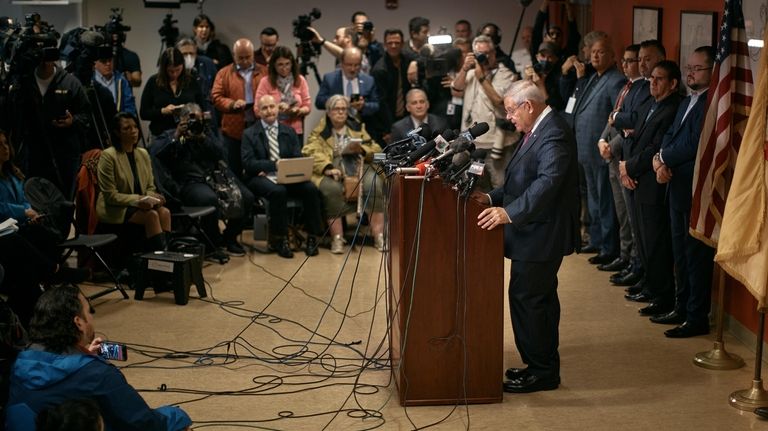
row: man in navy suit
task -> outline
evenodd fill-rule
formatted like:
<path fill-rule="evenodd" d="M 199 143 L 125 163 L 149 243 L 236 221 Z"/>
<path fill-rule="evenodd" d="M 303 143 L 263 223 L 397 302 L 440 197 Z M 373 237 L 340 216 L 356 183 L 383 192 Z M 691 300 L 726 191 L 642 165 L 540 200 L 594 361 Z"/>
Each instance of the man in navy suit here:
<path fill-rule="evenodd" d="M 425 124 L 429 124 L 431 132 L 441 132 L 447 128 L 447 122 L 443 117 L 433 114 L 428 113 L 430 105 L 426 93 L 421 89 L 415 88 L 410 90 L 406 95 L 406 110 L 410 115 L 403 118 L 392 125 L 391 136 L 391 142 L 396 142 L 406 137 L 408 132 Z"/>
<path fill-rule="evenodd" d="M 374 79 L 370 75 L 360 72 L 362 57 L 361 51 L 355 47 L 344 48 L 340 58 L 341 67 L 333 72 L 325 74 L 315 101 L 316 109 L 324 110 L 326 102 L 330 96 L 338 94 L 346 96 L 350 102 L 349 117 L 367 125 L 372 124 L 377 124 L 375 116 L 379 109 L 379 103 L 377 91 Z M 373 130 L 368 130 L 371 136 L 380 143 L 382 133 L 375 134 Z"/>
<path fill-rule="evenodd" d="M 276 172 L 276 161 L 282 158 L 293 158 L 302 157 L 301 150 L 302 146 L 293 128 L 277 122 L 278 107 L 273 97 L 268 94 L 260 98 L 257 104 L 261 119 L 245 130 L 243 135 L 241 152 L 246 184 L 256 197 L 265 197 L 269 203 L 270 231 L 269 246 L 283 258 L 292 258 L 293 254 L 287 240 L 287 222 L 288 218 L 287 201 L 289 197 L 297 198 L 302 202 L 305 226 L 308 236 L 305 252 L 309 257 L 318 254 L 316 237 L 323 234 L 320 194 L 315 185 L 310 181 L 288 184 L 276 184 L 266 176 Z"/>
<path fill-rule="evenodd" d="M 668 183 L 668 195 L 673 251 L 675 263 L 676 293 L 675 309 L 669 313 L 651 317 L 651 322 L 666 324 L 682 324 L 665 332 L 666 337 L 683 338 L 709 333 L 708 315 L 710 308 L 710 300 L 714 250 L 689 234 L 693 174 L 707 98 L 707 91 L 710 82 L 715 52 L 709 45 L 696 49 L 688 58 L 686 82 L 692 93 L 680 105 L 671 127 L 664 137 L 660 151 L 654 158 L 653 165 L 658 183 Z"/>
<path fill-rule="evenodd" d="M 591 49 L 591 63 L 596 71 L 585 84 L 584 88 L 577 91 L 577 96 L 572 108 L 566 107 L 566 112 L 572 113 L 574 129 L 577 141 L 579 163 L 584 169 L 587 194 L 587 207 L 590 217 L 590 248 L 596 248 L 599 254 L 590 258 L 589 262 L 595 264 L 611 263 L 618 256 L 618 232 L 609 175 L 608 166 L 600 155 L 597 144 L 609 115 L 614 108 L 620 91 L 626 82 L 626 77 L 615 67 L 614 50 L 607 36 L 594 42 Z"/>
<path fill-rule="evenodd" d="M 645 281 L 641 293 L 626 298 L 638 302 L 650 302 L 649 305 L 639 310 L 641 315 L 652 315 L 670 312 L 674 304 L 674 278 L 669 213 L 665 199 L 666 185 L 657 183 L 652 161 L 654 155 L 659 151 L 663 136 L 672 124 L 681 98 L 679 93 L 680 71 L 676 63 L 665 60 L 658 63 L 651 73 L 650 91 L 652 99 L 641 107 L 632 136 L 624 141 L 623 150 L 624 160 L 619 163 L 620 178 L 623 186 L 633 191 L 634 207 L 634 216 L 639 229 L 638 248 L 645 270 Z"/>
<path fill-rule="evenodd" d="M 504 224 L 504 240 L 505 256 L 512 260 L 508 296 L 513 329 L 517 348 L 527 368 L 508 368 L 505 374 L 504 391 L 522 393 L 556 389 L 560 382 L 560 363 L 558 350 L 560 307 L 557 291 L 557 274 L 563 258 L 579 248 L 580 241 L 578 169 L 576 142 L 566 121 L 546 104 L 546 95 L 531 80 L 522 80 L 513 83 L 505 95 L 504 104 L 507 116 L 525 136 L 518 147 L 506 169 L 504 185 L 491 191 L 488 195 L 474 194 L 477 199 L 493 206 L 481 211 L 478 224 L 483 229 L 491 229 Z"/>

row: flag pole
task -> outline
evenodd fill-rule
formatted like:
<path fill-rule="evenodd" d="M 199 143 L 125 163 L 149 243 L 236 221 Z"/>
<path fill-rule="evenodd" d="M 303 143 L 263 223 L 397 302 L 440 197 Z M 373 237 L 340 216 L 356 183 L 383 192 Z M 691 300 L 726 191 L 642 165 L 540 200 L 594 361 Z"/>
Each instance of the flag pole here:
<path fill-rule="evenodd" d="M 753 411 L 757 408 L 762 407 L 768 407 L 768 393 L 763 387 L 763 382 L 761 377 L 762 357 L 762 351 L 765 326 L 765 308 L 759 309 L 759 319 L 760 317 L 758 332 L 756 340 L 756 347 L 755 370 L 751 388 L 737 391 L 730 394 L 729 398 L 729 402 L 732 407 L 742 410 L 749 411 Z"/>
<path fill-rule="evenodd" d="M 693 363 L 700 367 L 712 370 L 729 370 L 741 368 L 745 364 L 743 359 L 737 355 L 729 353 L 725 350 L 723 337 L 724 321 L 724 301 L 725 279 L 725 271 L 716 263 L 715 268 L 718 274 L 717 280 L 718 290 L 718 296 L 716 312 L 716 335 L 713 349 L 697 353 L 693 359 Z"/>

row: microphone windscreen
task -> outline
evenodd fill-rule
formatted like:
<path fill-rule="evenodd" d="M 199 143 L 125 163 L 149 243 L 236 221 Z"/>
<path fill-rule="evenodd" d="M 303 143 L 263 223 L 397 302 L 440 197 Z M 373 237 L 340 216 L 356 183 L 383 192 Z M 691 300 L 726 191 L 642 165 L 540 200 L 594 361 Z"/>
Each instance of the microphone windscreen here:
<path fill-rule="evenodd" d="M 451 129 L 446 129 L 446 130 L 442 132 L 441 136 L 442 136 L 444 140 L 449 141 L 451 141 L 455 139 L 457 135 L 455 131 Z"/>
<path fill-rule="evenodd" d="M 428 123 L 422 123 L 420 126 L 421 130 L 419 134 L 421 136 L 427 140 L 432 139 L 432 130 Z"/>
<path fill-rule="evenodd" d="M 489 126 L 487 122 L 482 122 L 473 126 L 469 129 L 469 133 L 471 134 L 473 138 L 476 138 L 484 134 L 489 131 Z"/>
<path fill-rule="evenodd" d="M 470 156 L 468 152 L 467 151 L 463 151 L 454 155 L 452 158 L 452 164 L 455 166 L 462 166 L 470 161 Z"/>

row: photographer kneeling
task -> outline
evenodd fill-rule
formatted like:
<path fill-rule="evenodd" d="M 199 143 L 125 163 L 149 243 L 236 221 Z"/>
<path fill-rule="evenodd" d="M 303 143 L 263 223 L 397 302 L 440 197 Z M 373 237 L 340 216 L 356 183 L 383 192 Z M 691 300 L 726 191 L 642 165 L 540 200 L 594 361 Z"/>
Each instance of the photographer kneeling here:
<path fill-rule="evenodd" d="M 203 218 L 203 229 L 216 247 L 225 247 L 229 254 L 235 256 L 245 256 L 245 251 L 236 238 L 243 231 L 244 222 L 250 215 L 254 200 L 252 193 L 237 179 L 224 162 L 225 154 L 220 144 L 212 134 L 204 119 L 200 106 L 194 103 L 188 103 L 180 110 L 178 128 L 162 133 L 151 148 L 152 155 L 160 161 L 173 180 L 172 184 L 166 181 L 164 187 L 185 205 L 194 206 L 217 206 L 217 212 Z M 226 227 L 223 234 L 219 231 L 218 219 L 226 219 Z"/>

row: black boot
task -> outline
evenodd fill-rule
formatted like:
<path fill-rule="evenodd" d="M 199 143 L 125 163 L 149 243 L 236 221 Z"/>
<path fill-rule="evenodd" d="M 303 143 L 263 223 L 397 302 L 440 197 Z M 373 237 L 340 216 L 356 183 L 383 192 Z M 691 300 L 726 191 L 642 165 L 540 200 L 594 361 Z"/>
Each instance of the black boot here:
<path fill-rule="evenodd" d="M 162 251 L 166 250 L 166 241 L 164 233 L 160 233 L 146 239 L 146 245 L 149 251 Z"/>

